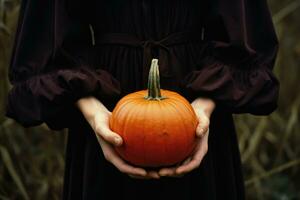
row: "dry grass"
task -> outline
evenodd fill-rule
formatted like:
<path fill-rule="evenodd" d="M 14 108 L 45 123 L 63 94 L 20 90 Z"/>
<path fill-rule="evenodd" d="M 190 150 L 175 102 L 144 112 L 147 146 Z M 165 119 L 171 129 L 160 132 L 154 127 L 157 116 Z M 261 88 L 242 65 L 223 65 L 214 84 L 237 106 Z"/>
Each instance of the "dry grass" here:
<path fill-rule="evenodd" d="M 234 115 L 239 136 L 239 141 L 244 167 L 247 191 L 248 199 L 300 199 L 300 167 L 300 124 L 299 120 L 300 106 L 300 94 L 298 90 L 300 70 L 299 63 L 300 59 L 300 26 L 298 22 L 300 18 L 300 0 L 269 0 L 273 17 L 281 44 L 275 71 L 281 82 L 281 92 L 278 110 L 269 117 L 257 117 L 250 115 Z M 66 134 L 62 132 L 54 132 L 49 130 L 44 126 L 27 129 L 21 127 L 11 120 L 0 114 L 0 199 L 59 199 L 62 189 L 64 165 L 64 153 Z M 19 1 L 15 0 L 0 0 L 0 113 L 4 112 L 5 97 L 10 86 L 7 79 L 7 69 L 14 31 L 18 15 Z"/>

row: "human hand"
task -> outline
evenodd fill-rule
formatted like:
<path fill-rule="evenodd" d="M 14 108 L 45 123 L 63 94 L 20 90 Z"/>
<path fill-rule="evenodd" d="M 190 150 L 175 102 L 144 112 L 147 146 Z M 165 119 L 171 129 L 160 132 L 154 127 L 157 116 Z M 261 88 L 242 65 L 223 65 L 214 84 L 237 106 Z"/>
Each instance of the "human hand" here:
<path fill-rule="evenodd" d="M 200 166 L 202 160 L 206 154 L 208 150 L 208 142 L 209 130 L 210 116 L 214 109 L 215 105 L 213 101 L 208 99 L 198 98 L 191 103 L 191 104 L 198 118 L 199 122 L 198 126 L 196 130 L 196 137 L 197 135 L 196 142 L 196 146 L 194 150 L 190 156 L 183 161 L 183 162 L 176 166 L 168 168 L 163 168 L 159 170 L 159 176 L 181 177 L 185 174 L 191 171 Z"/>
<path fill-rule="evenodd" d="M 93 97 L 87 97 L 81 99 L 76 102 L 76 104 L 81 111 L 93 130 L 94 130 L 95 134 L 103 152 L 103 154 L 106 160 L 111 163 L 121 172 L 129 175 L 130 177 L 142 179 L 159 178 L 158 173 L 153 171 L 146 171 L 145 169 L 133 166 L 129 164 L 121 158 L 115 150 L 114 146 L 122 145 L 123 141 L 121 137 L 116 133 L 109 129 L 109 120 L 111 113 L 99 100 Z"/>

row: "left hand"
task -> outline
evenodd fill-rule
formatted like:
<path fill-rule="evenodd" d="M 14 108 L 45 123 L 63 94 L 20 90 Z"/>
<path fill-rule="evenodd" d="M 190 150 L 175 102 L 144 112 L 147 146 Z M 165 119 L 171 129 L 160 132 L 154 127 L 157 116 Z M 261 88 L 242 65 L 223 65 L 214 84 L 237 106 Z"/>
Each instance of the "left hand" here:
<path fill-rule="evenodd" d="M 186 159 L 178 166 L 176 166 L 169 168 L 163 168 L 159 170 L 159 175 L 162 176 L 181 177 L 185 174 L 193 170 L 198 167 L 199 167 L 203 158 L 206 154 L 208 150 L 208 144 L 209 128 L 210 116 L 213 111 L 215 107 L 215 103 L 211 100 L 210 99 L 196 98 L 198 99 L 194 100 L 191 104 L 198 118 L 199 122 L 198 126 L 196 130 L 197 140 L 197 144 L 192 154 Z"/>

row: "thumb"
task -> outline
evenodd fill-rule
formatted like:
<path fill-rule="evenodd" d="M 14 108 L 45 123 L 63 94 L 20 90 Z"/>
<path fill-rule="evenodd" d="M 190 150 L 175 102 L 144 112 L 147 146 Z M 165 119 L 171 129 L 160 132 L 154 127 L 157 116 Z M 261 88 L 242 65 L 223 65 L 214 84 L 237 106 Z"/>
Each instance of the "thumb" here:
<path fill-rule="evenodd" d="M 207 134 L 208 128 L 209 130 L 209 125 L 210 121 L 208 117 L 204 114 L 200 114 L 199 116 L 198 114 L 198 118 L 199 122 L 198 125 L 196 129 L 196 134 L 198 137 L 202 137 L 206 132 Z"/>
<path fill-rule="evenodd" d="M 118 146 L 122 145 L 123 141 L 121 137 L 121 136 L 109 129 L 109 127 L 102 124 L 102 127 L 99 123 L 99 126 L 96 128 L 95 133 L 99 135 L 106 141 L 116 146 Z"/>

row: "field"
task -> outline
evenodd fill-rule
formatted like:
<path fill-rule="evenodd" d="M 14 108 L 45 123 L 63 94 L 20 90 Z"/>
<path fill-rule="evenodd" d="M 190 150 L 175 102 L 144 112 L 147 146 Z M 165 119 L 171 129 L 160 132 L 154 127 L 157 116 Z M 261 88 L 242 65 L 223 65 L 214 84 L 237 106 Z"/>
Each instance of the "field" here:
<path fill-rule="evenodd" d="M 281 200 L 300 199 L 300 113 L 300 94 L 299 90 L 300 76 L 300 0 L 268 0 L 280 43 L 280 49 L 274 70 L 281 83 L 279 106 L 278 110 L 265 118 L 246 114 L 234 115 L 235 119 L 245 176 L 245 181 L 248 199 L 269 200 L 267 199 Z M 9 59 L 16 26 L 20 2 L 16 0 L 0 0 L 0 200 L 23 199 L 59 199 L 62 191 L 64 167 L 64 152 L 66 137 L 66 131 L 58 132 L 51 131 L 44 125 L 34 128 L 24 129 L 12 120 L 4 117 L 5 99 L 10 86 L 7 76 Z"/>

